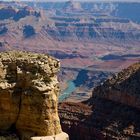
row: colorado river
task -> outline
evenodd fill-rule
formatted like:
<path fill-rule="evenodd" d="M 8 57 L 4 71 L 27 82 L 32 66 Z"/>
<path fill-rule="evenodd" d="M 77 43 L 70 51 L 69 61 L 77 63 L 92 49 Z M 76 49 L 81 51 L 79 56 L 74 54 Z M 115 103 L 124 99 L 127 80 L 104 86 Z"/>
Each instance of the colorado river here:
<path fill-rule="evenodd" d="M 72 82 L 71 80 L 67 82 L 68 87 L 65 89 L 59 97 L 59 100 L 60 102 L 64 100 L 69 97 L 71 93 L 75 91 L 76 87 L 73 81 Z"/>

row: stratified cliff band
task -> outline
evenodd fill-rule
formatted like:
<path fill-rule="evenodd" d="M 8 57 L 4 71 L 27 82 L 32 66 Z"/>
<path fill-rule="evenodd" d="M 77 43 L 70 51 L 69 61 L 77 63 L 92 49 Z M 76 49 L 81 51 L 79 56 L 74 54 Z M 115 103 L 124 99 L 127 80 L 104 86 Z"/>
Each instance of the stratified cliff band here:
<path fill-rule="evenodd" d="M 28 140 L 59 140 L 68 140 L 68 135 L 62 132 L 58 115 L 57 107 L 59 91 L 58 83 L 57 79 L 57 75 L 56 75 L 58 71 L 60 66 L 59 61 L 47 55 L 13 51 L 15 52 L 10 52 L 0 53 L 0 130 L 1 134 L 0 139 L 11 140 L 17 139 Z"/>
<path fill-rule="evenodd" d="M 62 127 L 62 129 L 70 135 L 70 140 L 140 140 L 140 63 L 137 63 L 123 70 L 119 73 L 115 75 L 111 78 L 107 80 L 101 85 L 97 87 L 93 90 L 93 96 L 88 100 L 83 103 L 61 103 L 59 107 L 59 111 Z"/>

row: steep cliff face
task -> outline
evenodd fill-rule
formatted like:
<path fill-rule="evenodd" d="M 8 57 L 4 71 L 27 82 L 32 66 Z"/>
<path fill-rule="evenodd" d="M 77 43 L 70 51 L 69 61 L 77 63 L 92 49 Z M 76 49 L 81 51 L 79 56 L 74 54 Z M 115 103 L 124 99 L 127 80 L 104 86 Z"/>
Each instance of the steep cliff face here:
<path fill-rule="evenodd" d="M 70 135 L 70 140 L 94 140 L 92 139 L 99 140 L 119 140 L 117 139 L 124 140 L 140 140 L 140 105 L 139 107 L 140 100 L 140 87 L 139 89 L 140 81 L 140 63 L 136 63 L 109 79 L 101 85 L 97 87 L 93 90 L 93 96 L 89 100 L 82 103 L 61 103 L 59 107 L 59 111 L 62 127 L 62 129 Z"/>
<path fill-rule="evenodd" d="M 41 139 L 50 140 L 56 139 L 60 139 L 65 140 L 69 137 L 64 133 L 62 133 L 59 119 L 58 114 L 57 107 L 59 90 L 58 83 L 56 74 L 59 69 L 59 63 L 60 62 L 49 56 L 31 53 L 19 52 L 7 52 L 0 54 L 0 132 L 5 132 L 9 131 L 13 133 L 13 132 L 18 134 L 22 140 L 27 140 L 34 139 L 32 140 Z"/>
<path fill-rule="evenodd" d="M 95 96 L 103 98 L 114 101 L 131 106 L 135 107 L 140 109 L 140 85 L 139 87 L 140 81 L 140 63 L 137 63 L 133 65 L 124 70 L 106 81 L 101 85 L 95 88 L 93 92 L 93 97 Z"/>
<path fill-rule="evenodd" d="M 35 10 L 28 6 L 23 7 L 19 9 L 9 6 L 7 7 L 1 7 L 0 10 L 0 20 L 8 19 L 12 19 L 16 21 L 20 20 L 20 19 L 25 17 L 28 16 L 32 15 L 33 16 L 40 17 L 41 16 L 39 12 L 35 11 Z"/>

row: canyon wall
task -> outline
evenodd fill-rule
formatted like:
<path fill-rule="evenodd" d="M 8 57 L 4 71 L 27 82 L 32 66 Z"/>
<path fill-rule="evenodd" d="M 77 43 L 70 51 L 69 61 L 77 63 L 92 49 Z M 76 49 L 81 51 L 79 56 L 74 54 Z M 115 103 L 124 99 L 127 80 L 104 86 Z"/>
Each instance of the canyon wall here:
<path fill-rule="evenodd" d="M 140 109 L 140 85 L 139 87 L 140 81 L 140 63 L 137 63 L 131 66 L 126 69 L 125 69 L 119 73 L 115 75 L 111 78 L 107 80 L 101 85 L 97 87 L 93 90 L 93 97 L 99 97 L 110 100 L 117 102 L 134 107 Z"/>
<path fill-rule="evenodd" d="M 4 138 L 8 140 L 9 138 L 14 139 L 16 136 L 7 136 L 8 133 L 17 135 L 18 140 L 18 135 L 21 140 L 36 140 L 40 139 L 47 140 L 68 140 L 68 135 L 62 132 L 58 115 L 57 105 L 58 101 L 59 90 L 58 83 L 56 75 L 58 71 L 60 66 L 59 61 L 47 55 L 36 54 L 34 53 L 18 52 L 10 52 L 0 53 L 0 135 L 0 139 Z"/>
<path fill-rule="evenodd" d="M 67 102 L 59 104 L 59 111 L 62 129 L 69 134 L 71 140 L 119 140 L 117 139 L 126 140 L 140 140 L 140 105 L 139 107 L 140 100 L 140 63 L 137 63 L 123 70 L 119 73 L 115 75 L 93 90 L 93 96 L 88 100 L 82 103 L 77 103 Z"/>

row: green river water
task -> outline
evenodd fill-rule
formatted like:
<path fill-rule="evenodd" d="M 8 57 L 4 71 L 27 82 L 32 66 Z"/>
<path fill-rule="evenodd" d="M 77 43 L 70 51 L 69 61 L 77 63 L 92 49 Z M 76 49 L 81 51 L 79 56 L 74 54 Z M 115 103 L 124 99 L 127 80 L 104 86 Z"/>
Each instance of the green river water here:
<path fill-rule="evenodd" d="M 70 94 L 76 90 L 76 87 L 73 81 L 71 81 L 71 80 L 67 82 L 68 87 L 63 91 L 59 97 L 59 101 L 61 102 L 70 96 Z"/>

